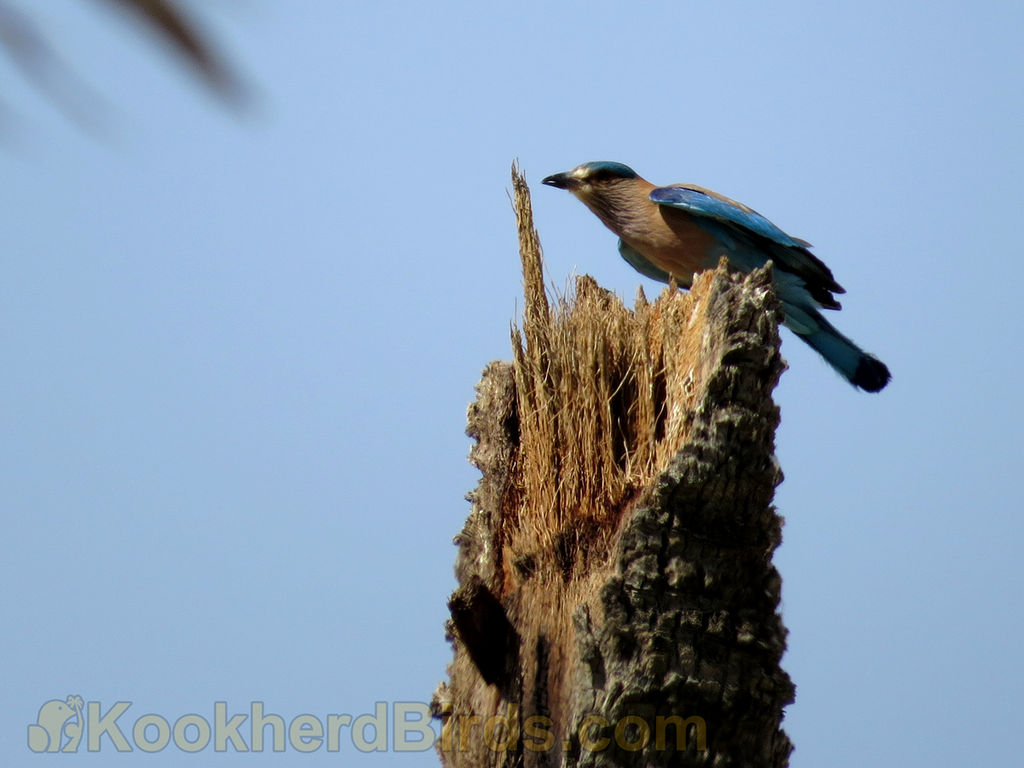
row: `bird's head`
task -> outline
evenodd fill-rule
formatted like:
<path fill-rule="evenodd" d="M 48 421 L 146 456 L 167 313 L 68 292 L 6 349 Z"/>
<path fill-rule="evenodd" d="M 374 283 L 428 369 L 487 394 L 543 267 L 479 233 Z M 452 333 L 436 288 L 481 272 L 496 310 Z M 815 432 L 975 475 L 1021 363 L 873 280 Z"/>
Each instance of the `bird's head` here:
<path fill-rule="evenodd" d="M 635 171 L 624 164 L 608 161 L 587 162 L 569 171 L 546 177 L 541 181 L 546 185 L 568 190 L 602 220 L 613 231 L 620 235 L 629 218 L 634 218 L 637 211 L 643 212 L 643 207 L 652 205 L 647 194 L 653 186 L 639 177 Z"/>
<path fill-rule="evenodd" d="M 607 161 L 598 161 L 581 164 L 569 171 L 548 176 L 542 180 L 543 184 L 567 190 L 583 200 L 593 197 L 601 196 L 604 192 L 612 190 L 626 182 L 639 178 L 635 171 L 622 163 Z"/>

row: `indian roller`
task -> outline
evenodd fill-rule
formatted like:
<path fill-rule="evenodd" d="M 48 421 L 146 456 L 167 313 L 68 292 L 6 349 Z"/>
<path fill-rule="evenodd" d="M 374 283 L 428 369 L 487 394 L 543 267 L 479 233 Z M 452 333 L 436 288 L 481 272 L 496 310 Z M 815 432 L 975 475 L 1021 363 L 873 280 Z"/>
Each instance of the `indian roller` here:
<path fill-rule="evenodd" d="M 690 288 L 694 273 L 717 266 L 721 256 L 726 256 L 730 267 L 746 273 L 773 261 L 776 288 L 784 313 L 784 324 L 819 353 L 837 371 L 854 386 L 872 393 L 883 389 L 892 377 L 886 365 L 839 332 L 818 310 L 842 307 L 833 295 L 844 293 L 829 268 L 809 251 L 810 243 L 789 235 L 749 207 L 707 189 L 686 183 L 659 187 L 639 176 L 633 169 L 619 162 L 588 162 L 568 171 L 543 178 L 543 184 L 570 191 L 620 238 L 618 248 L 622 257 L 642 275 L 667 283 L 674 278 L 679 287 Z"/>

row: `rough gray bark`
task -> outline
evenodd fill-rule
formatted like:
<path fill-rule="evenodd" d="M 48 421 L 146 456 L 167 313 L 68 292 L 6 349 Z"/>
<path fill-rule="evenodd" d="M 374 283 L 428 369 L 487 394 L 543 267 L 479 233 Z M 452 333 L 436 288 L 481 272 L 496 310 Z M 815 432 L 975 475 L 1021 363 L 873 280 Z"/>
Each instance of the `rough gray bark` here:
<path fill-rule="evenodd" d="M 690 440 L 652 486 L 649 494 L 631 511 L 614 550 L 615 570 L 599 590 L 603 620 L 598 626 L 584 604 L 574 614 L 580 665 L 572 697 L 575 729 L 587 711 L 601 712 L 612 724 L 636 713 L 652 724 L 658 715 L 698 715 L 707 726 L 707 752 L 701 754 L 691 740 L 686 754 L 658 755 L 658 750 L 582 754 L 565 765 L 786 765 L 792 747 L 781 727 L 783 708 L 793 700 L 794 688 L 779 663 L 785 647 L 785 630 L 777 611 L 782 581 L 769 558 L 781 540 L 781 521 L 771 505 L 774 489 L 782 478 L 773 454 L 773 437 L 779 414 L 769 398 L 782 366 L 771 339 L 776 334 L 774 312 L 763 301 L 770 296 L 768 274 L 762 273 L 742 282 L 732 278 L 717 294 L 724 328 L 718 352 L 721 362 L 708 384 Z"/>

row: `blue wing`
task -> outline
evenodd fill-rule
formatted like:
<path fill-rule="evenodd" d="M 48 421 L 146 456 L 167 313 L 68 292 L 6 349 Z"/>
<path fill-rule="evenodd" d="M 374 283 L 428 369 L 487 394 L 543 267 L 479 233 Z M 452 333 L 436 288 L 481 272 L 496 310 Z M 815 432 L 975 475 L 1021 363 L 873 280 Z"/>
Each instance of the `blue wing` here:
<path fill-rule="evenodd" d="M 671 186 L 653 189 L 650 194 L 650 199 L 659 204 L 681 209 L 695 215 L 713 218 L 742 228 L 785 247 L 805 248 L 810 246 L 807 242 L 790 236 L 764 217 L 746 206 L 707 190 L 698 187 L 682 186 Z"/>
<path fill-rule="evenodd" d="M 749 269 L 771 257 L 777 267 L 801 278 L 812 297 L 823 307 L 838 309 L 840 306 L 832 294 L 845 292 L 833 276 L 830 269 L 809 251 L 810 244 L 801 239 L 790 236 L 760 214 L 744 205 L 704 188 L 688 185 L 676 185 L 654 189 L 650 193 L 650 200 L 663 206 L 680 210 L 693 217 L 694 222 L 713 234 L 720 242 L 729 244 L 730 257 L 739 267 Z"/>

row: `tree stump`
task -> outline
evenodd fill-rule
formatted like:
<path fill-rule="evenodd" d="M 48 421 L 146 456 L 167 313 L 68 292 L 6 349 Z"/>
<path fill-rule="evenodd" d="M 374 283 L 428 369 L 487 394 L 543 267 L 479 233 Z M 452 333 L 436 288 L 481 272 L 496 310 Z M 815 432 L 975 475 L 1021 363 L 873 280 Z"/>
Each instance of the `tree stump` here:
<path fill-rule="evenodd" d="M 513 329 L 513 363 L 494 362 L 486 368 L 469 412 L 467 433 L 477 441 L 469 457 L 482 473 L 464 529 L 457 537 L 456 587 L 447 629 L 454 649 L 449 682 L 440 684 L 432 705 L 443 727 L 437 746 L 443 764 L 451 768 L 591 766 L 785 766 L 793 746 L 781 728 L 784 707 L 794 698 L 794 686 L 780 666 L 787 633 L 777 612 L 782 582 L 770 559 L 781 538 L 781 520 L 771 503 L 782 474 L 774 458 L 774 432 L 780 415 L 770 396 L 785 365 L 779 354 L 778 309 L 770 266 L 747 275 L 731 273 L 725 264 L 696 278 L 689 294 L 669 286 L 653 304 L 640 293 L 632 311 L 588 277 L 578 278 L 574 298 L 548 300 L 526 180 L 512 169 L 526 299 L 522 331 Z"/>

